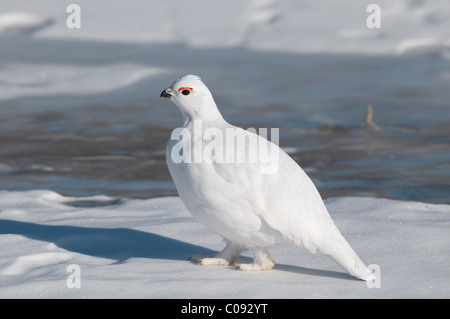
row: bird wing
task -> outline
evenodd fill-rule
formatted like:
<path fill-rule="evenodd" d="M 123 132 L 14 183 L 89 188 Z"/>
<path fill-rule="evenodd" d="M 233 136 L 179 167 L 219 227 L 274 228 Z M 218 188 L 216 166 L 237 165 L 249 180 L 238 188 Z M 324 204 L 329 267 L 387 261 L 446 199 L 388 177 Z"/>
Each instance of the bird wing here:
<path fill-rule="evenodd" d="M 253 227 L 259 227 L 261 231 L 276 231 L 286 240 L 303 246 L 314 252 L 318 247 L 323 246 L 323 241 L 340 234 L 330 217 L 319 193 L 310 179 L 294 160 L 275 144 L 260 136 L 256 135 L 258 144 L 257 153 L 263 148 L 262 152 L 270 151 L 271 157 L 258 154 L 256 163 L 248 162 L 250 154 L 239 154 L 242 163 L 216 163 L 211 167 L 223 182 L 224 197 L 227 199 L 228 205 L 238 206 L 241 212 L 245 212 L 245 217 L 253 219 Z M 236 134 L 254 138 L 254 133 L 237 128 Z M 246 147 L 247 152 L 255 152 L 255 148 L 251 149 L 247 142 Z M 276 170 L 267 170 L 268 167 L 277 168 Z M 244 155 L 247 161 L 242 160 Z"/>

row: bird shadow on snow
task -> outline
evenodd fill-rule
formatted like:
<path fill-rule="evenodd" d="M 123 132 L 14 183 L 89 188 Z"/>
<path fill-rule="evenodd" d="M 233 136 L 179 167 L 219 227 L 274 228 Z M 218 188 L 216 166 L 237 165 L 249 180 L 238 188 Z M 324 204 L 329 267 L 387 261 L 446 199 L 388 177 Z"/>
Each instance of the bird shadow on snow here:
<path fill-rule="evenodd" d="M 27 222 L 7 220 L 0 219 L 0 234 L 14 234 L 21 235 L 28 238 L 43 241 L 50 242 L 66 250 L 91 256 L 111 259 L 120 262 L 132 257 L 143 258 L 178 260 L 187 260 L 190 255 L 198 253 L 205 254 L 212 254 L 216 253 L 215 251 L 199 246 L 159 235 L 147 232 L 124 228 L 93 228 L 73 226 L 49 225 L 36 224 Z"/>
<path fill-rule="evenodd" d="M 274 269 L 282 271 L 289 272 L 297 273 L 303 275 L 310 276 L 325 277 L 345 280 L 360 281 L 357 279 L 344 272 L 333 271 L 329 270 L 316 269 L 298 266 L 295 266 L 283 264 L 276 264 Z"/>
<path fill-rule="evenodd" d="M 53 243 L 59 247 L 69 251 L 91 256 L 105 258 L 113 260 L 117 263 L 123 262 L 129 258 L 144 258 L 186 261 L 191 255 L 198 254 L 206 256 L 212 256 L 218 253 L 213 250 L 156 234 L 125 228 L 94 228 L 74 226 L 50 225 L 45 225 L 26 222 L 0 219 L 0 234 L 17 234 L 32 239 Z M 338 272 L 281 264 L 276 264 L 274 269 L 285 272 L 291 272 L 311 276 L 328 277 L 355 280 L 344 272 Z M 242 262 L 251 262 L 249 257 L 241 257 Z"/>

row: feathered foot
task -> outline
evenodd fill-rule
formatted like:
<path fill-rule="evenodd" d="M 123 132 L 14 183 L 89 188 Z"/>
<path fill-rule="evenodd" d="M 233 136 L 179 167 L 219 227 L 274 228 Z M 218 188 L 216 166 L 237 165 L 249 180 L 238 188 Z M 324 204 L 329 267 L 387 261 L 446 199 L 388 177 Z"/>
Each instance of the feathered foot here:
<path fill-rule="evenodd" d="M 256 271 L 269 270 L 273 268 L 275 264 L 275 263 L 270 257 L 266 249 L 259 247 L 255 247 L 257 248 L 252 248 L 252 251 L 254 259 L 253 263 L 238 263 L 233 265 L 236 266 L 236 270 L 247 271 Z"/>
<path fill-rule="evenodd" d="M 239 246 L 230 242 L 217 256 L 213 257 L 208 257 L 200 255 L 193 255 L 188 259 L 196 262 L 200 265 L 211 266 L 228 266 L 234 263 L 242 250 Z"/>
<path fill-rule="evenodd" d="M 228 266 L 230 265 L 230 261 L 224 258 L 216 257 L 207 257 L 200 255 L 194 255 L 188 259 L 198 263 L 198 265 L 211 266 Z"/>

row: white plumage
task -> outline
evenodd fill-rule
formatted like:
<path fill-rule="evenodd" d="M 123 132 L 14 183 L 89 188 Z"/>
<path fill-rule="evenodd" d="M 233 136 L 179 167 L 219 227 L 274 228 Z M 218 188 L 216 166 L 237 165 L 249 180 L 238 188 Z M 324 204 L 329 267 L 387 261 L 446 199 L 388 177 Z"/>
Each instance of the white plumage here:
<path fill-rule="evenodd" d="M 260 136 L 229 124 L 222 117 L 209 90 L 197 75 L 187 75 L 178 79 L 168 88 L 162 92 L 160 96 L 169 98 L 178 106 L 182 113 L 182 120 L 168 141 L 166 153 L 166 160 L 180 197 L 192 215 L 207 227 L 221 235 L 227 242 L 226 248 L 215 257 L 192 256 L 201 265 L 234 265 L 241 270 L 263 270 L 273 268 L 274 264 L 266 249 L 276 244 L 292 242 L 313 252 L 319 252 L 329 255 L 350 274 L 363 280 L 374 280 L 373 275 L 356 254 L 341 234 L 330 217 L 321 197 L 313 183 L 306 174 L 292 158 L 274 144 Z M 258 157 L 257 161 L 248 160 L 250 153 L 255 151 L 250 141 L 257 141 L 259 146 L 265 146 L 272 149 L 269 159 Z M 237 258 L 244 249 L 251 249 L 254 259 L 253 263 L 238 263 Z M 242 144 L 232 143 L 241 138 L 245 143 L 245 154 L 242 154 Z M 269 165 L 276 166 L 276 170 L 265 172 Z M 235 140 L 225 139 L 231 131 Z M 224 137 L 224 144 L 220 143 L 220 137 Z M 225 159 L 228 154 L 233 154 L 232 158 Z"/>

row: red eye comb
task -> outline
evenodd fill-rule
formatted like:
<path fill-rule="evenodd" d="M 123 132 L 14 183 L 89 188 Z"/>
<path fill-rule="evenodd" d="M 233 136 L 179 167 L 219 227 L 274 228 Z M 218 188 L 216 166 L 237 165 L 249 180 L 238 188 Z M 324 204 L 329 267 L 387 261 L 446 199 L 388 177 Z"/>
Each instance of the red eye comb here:
<path fill-rule="evenodd" d="M 179 91 L 186 90 L 192 91 L 192 88 L 190 87 L 181 87 L 177 90 Z"/>

